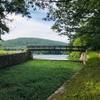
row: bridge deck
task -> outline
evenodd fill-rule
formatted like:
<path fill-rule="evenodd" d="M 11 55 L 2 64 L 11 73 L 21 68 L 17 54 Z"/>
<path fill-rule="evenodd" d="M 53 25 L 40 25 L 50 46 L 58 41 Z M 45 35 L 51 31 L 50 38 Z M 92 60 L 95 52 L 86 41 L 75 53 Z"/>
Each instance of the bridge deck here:
<path fill-rule="evenodd" d="M 28 46 L 28 48 L 27 46 L 28 50 L 33 51 L 82 51 L 82 52 L 86 51 L 86 47 L 84 46 Z"/>

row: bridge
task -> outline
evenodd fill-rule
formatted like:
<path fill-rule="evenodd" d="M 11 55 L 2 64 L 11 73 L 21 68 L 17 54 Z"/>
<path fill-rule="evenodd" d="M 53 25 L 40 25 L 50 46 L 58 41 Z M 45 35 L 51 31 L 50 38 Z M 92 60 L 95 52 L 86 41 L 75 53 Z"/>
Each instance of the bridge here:
<path fill-rule="evenodd" d="M 80 62 L 81 61 L 84 63 L 82 64 L 86 64 L 87 59 L 86 54 L 86 50 L 87 50 L 86 46 L 61 46 L 63 45 L 57 46 L 34 46 L 30 45 L 32 46 L 27 46 L 27 48 L 30 53 L 30 54 L 35 51 L 40 51 L 38 52 L 45 51 L 49 51 L 49 53 L 52 53 L 52 50 L 54 54 L 58 53 L 59 55 L 61 53 L 62 55 L 62 52 L 66 52 L 65 53 L 69 51 L 70 52 L 74 51 L 75 52 L 81 52 Z"/>
<path fill-rule="evenodd" d="M 84 46 L 64 46 L 60 45 L 58 46 L 27 46 L 28 50 L 31 51 L 66 51 L 64 52 L 69 51 L 74 51 L 85 52 L 86 51 L 86 47 Z"/>

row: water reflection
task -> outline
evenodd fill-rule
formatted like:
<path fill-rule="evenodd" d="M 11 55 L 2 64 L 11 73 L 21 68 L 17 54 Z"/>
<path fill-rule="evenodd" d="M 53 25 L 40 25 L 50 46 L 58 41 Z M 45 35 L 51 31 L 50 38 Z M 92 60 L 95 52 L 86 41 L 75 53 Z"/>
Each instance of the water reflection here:
<path fill-rule="evenodd" d="M 68 55 L 49 55 L 37 54 L 33 54 L 33 59 L 38 59 L 51 60 L 68 60 Z"/>

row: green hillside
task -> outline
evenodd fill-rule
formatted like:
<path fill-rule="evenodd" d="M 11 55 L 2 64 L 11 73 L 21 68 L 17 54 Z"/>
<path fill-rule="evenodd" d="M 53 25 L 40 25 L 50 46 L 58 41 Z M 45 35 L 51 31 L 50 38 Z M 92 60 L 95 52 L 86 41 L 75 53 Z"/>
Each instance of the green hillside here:
<path fill-rule="evenodd" d="M 0 43 L 2 45 L 0 46 L 6 47 L 19 48 L 23 48 L 27 46 L 28 45 L 68 45 L 66 43 L 57 41 L 50 40 L 46 39 L 34 38 L 17 38 L 19 39 L 15 39 L 4 41 Z"/>

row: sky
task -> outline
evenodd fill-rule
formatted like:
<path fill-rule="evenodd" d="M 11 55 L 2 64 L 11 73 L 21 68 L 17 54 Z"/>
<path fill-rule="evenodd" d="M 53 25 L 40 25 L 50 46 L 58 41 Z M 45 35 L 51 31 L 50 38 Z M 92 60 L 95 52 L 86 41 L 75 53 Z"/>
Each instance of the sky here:
<path fill-rule="evenodd" d="M 51 25 L 52 26 L 54 22 L 52 21 L 45 21 L 42 19 L 46 17 L 46 11 L 40 10 L 36 10 L 38 11 L 33 11 L 32 15 L 31 13 L 32 18 L 23 17 L 20 15 L 16 15 L 14 14 L 6 16 L 10 19 L 14 19 L 12 20 L 14 21 L 10 22 L 11 21 L 7 22 L 10 29 L 10 32 L 4 35 L 2 35 L 2 38 L 5 40 L 20 38 L 25 37 L 41 38 L 53 40 L 57 41 L 68 42 L 68 38 L 67 37 L 62 35 L 62 36 L 57 33 L 51 29 Z"/>

